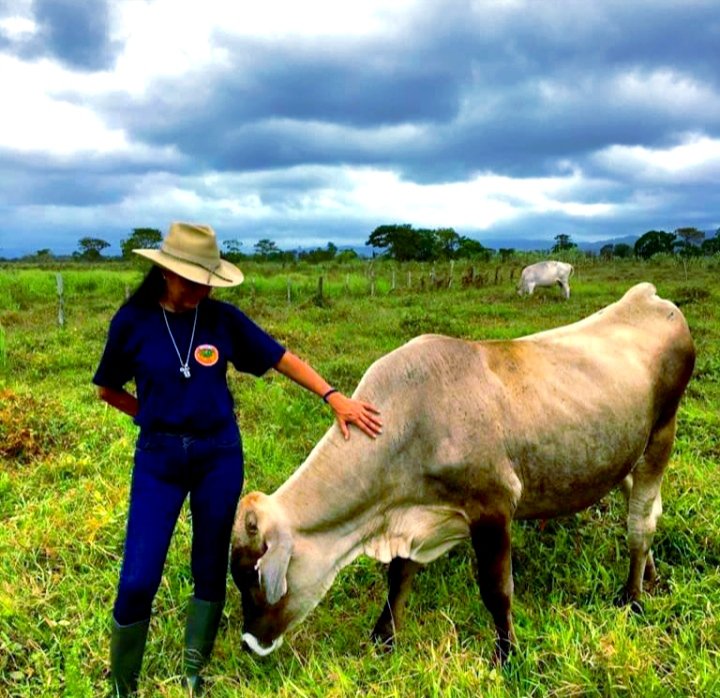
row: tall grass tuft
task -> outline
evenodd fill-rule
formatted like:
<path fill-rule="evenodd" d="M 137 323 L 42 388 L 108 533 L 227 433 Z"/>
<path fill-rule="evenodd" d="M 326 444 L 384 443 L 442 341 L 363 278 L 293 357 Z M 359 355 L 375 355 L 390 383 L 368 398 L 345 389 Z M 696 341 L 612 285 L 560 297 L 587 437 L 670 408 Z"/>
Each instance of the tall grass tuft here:
<path fill-rule="evenodd" d="M 7 364 L 7 353 L 6 344 L 5 331 L 1 323 L 0 325 L 0 369 L 5 369 Z"/>

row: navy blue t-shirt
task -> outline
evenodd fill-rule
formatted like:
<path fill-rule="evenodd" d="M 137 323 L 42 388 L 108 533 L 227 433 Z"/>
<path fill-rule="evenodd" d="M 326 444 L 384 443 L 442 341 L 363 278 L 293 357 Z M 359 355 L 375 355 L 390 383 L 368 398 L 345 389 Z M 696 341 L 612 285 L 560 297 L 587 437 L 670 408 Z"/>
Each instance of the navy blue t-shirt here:
<path fill-rule="evenodd" d="M 139 409 L 134 421 L 144 430 L 207 433 L 223 427 L 234 419 L 233 400 L 227 384 L 226 375 L 228 363 L 233 364 L 237 370 L 260 376 L 277 364 L 285 352 L 284 347 L 231 304 L 207 298 L 198 305 L 196 328 L 189 359 L 190 377 L 186 378 L 180 370 L 180 361 L 165 323 L 160 305 L 145 307 L 129 304 L 122 306 L 111 321 L 105 349 L 93 381 L 98 386 L 120 389 L 131 379 L 135 380 Z M 195 310 L 180 313 L 166 312 L 168 322 L 183 361 L 187 358 L 195 315 Z"/>

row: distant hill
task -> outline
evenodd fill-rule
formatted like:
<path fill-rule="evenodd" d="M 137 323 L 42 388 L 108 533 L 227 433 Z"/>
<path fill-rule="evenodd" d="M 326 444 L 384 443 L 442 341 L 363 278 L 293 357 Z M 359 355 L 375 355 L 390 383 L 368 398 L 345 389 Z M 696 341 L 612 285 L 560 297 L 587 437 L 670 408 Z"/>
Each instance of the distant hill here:
<path fill-rule="evenodd" d="M 548 251 L 552 249 L 555 243 L 554 239 L 543 240 L 535 239 L 496 239 L 489 238 L 479 240 L 485 246 L 497 250 L 501 248 L 511 248 L 520 251 Z M 574 240 L 571 235 L 571 240 L 577 244 L 580 250 L 598 253 L 601 248 L 608 244 L 619 244 L 623 243 L 633 246 L 639 236 L 627 236 L 590 242 Z"/>
<path fill-rule="evenodd" d="M 553 240 L 515 238 L 511 239 L 505 238 L 487 238 L 477 237 L 478 241 L 487 248 L 497 250 L 502 248 L 513 249 L 521 251 L 550 250 L 554 244 Z"/>
<path fill-rule="evenodd" d="M 597 254 L 604 246 L 610 244 L 614 245 L 621 244 L 626 244 L 632 247 L 639 238 L 641 236 L 625 236 L 623 237 L 615 238 L 591 242 L 579 242 L 578 247 L 584 251 L 590 251 Z"/>
<path fill-rule="evenodd" d="M 478 240 L 485 246 L 496 250 L 500 248 L 511 248 L 521 251 L 536 251 L 551 250 L 555 243 L 554 239 L 547 240 L 525 239 L 495 239 L 489 238 Z M 627 244 L 633 247 L 635 243 L 642 235 L 630 235 L 621 237 L 605 239 L 596 241 L 581 241 L 575 240 L 571 237 L 577 244 L 580 250 L 597 254 L 606 245 Z M 718 231 L 714 230 L 705 230 L 705 239 L 709 239 L 715 237 Z"/>

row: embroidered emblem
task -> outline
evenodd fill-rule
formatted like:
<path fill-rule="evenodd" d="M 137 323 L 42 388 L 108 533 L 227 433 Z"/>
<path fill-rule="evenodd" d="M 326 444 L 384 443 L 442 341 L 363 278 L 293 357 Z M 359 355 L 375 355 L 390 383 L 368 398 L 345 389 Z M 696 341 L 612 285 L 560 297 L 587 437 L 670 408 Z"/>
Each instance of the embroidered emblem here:
<path fill-rule="evenodd" d="M 213 345 L 207 344 L 197 346 L 193 355 L 195 359 L 200 365 L 208 367 L 216 364 L 219 358 L 219 353 L 217 348 Z"/>

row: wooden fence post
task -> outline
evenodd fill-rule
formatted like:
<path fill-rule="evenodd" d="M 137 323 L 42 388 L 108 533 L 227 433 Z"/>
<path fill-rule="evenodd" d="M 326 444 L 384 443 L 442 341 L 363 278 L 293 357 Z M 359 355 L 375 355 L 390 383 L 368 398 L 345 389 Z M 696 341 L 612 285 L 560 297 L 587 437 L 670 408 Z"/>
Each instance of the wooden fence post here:
<path fill-rule="evenodd" d="M 317 299 L 319 304 L 322 305 L 324 301 L 323 300 L 323 277 L 321 274 L 318 279 L 318 286 Z"/>
<path fill-rule="evenodd" d="M 288 276 L 287 283 L 287 301 L 288 305 L 291 304 L 291 280 Z"/>
<path fill-rule="evenodd" d="M 58 324 L 60 328 L 64 327 L 64 296 L 63 298 L 64 291 L 64 287 L 62 275 L 58 272 L 56 275 L 57 292 L 58 296 Z"/>

